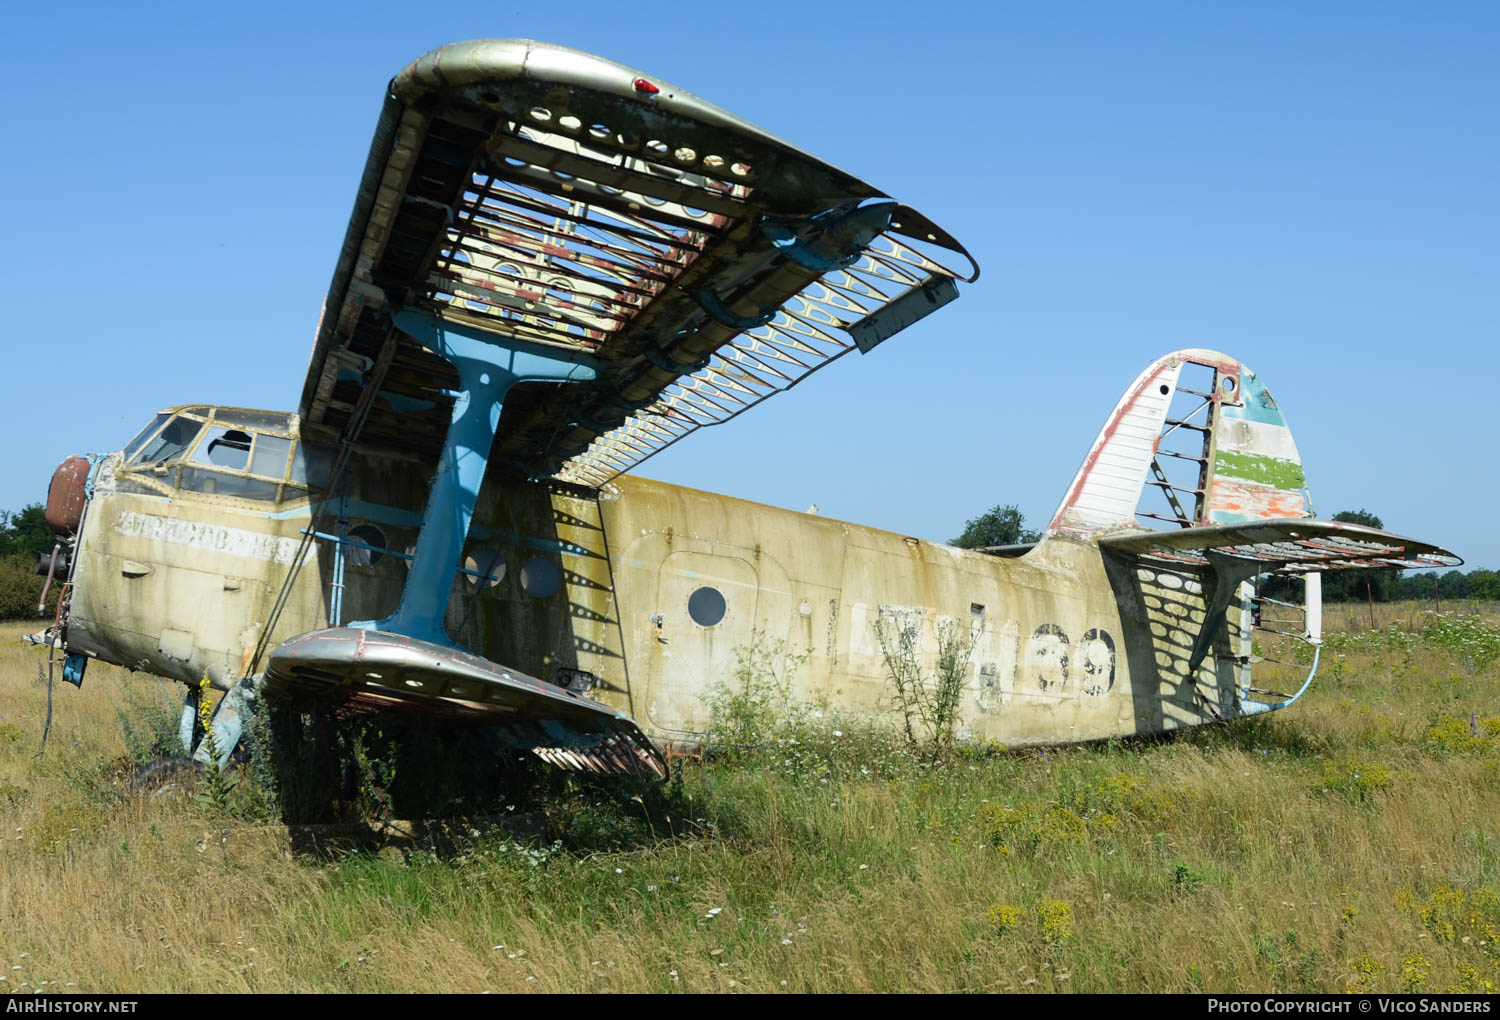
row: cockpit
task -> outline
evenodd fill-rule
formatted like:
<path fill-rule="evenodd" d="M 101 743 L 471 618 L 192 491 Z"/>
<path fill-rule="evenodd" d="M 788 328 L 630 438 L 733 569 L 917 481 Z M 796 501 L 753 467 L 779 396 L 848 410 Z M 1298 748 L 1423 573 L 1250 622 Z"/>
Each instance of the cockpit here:
<path fill-rule="evenodd" d="M 133 489 L 167 494 L 175 490 L 243 500 L 282 502 L 306 498 L 309 488 L 325 487 L 332 458 L 326 450 L 305 447 L 299 440 L 297 416 L 288 413 L 205 406 L 165 409 L 125 447 L 117 474 L 121 484 Z"/>

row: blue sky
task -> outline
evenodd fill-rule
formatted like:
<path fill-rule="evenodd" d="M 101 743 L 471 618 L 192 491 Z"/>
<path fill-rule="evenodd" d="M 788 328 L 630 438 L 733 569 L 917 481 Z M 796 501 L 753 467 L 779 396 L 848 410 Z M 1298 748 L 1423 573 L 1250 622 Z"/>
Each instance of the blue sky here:
<path fill-rule="evenodd" d="M 67 453 L 116 449 L 160 407 L 192 401 L 292 409 L 387 79 L 413 57 L 440 43 L 483 36 L 535 37 L 601 53 L 687 88 L 863 177 L 947 227 L 973 250 L 985 273 L 960 301 L 864 357 L 854 356 L 732 423 L 699 433 L 644 466 L 641 474 L 943 541 L 992 504 L 1017 502 L 1035 524 L 1048 518 L 1121 391 L 1153 357 L 1183 347 L 1219 348 L 1252 366 L 1275 394 L 1294 430 L 1320 516 L 1364 506 L 1396 530 L 1449 546 L 1474 566 L 1500 566 L 1494 384 L 1500 319 L 1500 4 L 741 4 L 737 5 L 371 3 L 242 6 L 18 3 L 10 8 L 5 160 L 1 161 L 10 397 L 0 408 L 6 452 L 0 509 L 42 499 L 51 470 Z"/>

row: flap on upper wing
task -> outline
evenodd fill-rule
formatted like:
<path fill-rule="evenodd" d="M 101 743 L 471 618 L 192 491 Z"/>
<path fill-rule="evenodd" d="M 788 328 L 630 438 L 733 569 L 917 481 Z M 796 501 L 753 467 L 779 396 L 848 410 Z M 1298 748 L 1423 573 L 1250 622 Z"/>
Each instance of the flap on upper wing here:
<path fill-rule="evenodd" d="M 1356 524 L 1301 518 L 1291 518 L 1242 524 L 1192 527 L 1174 531 L 1135 532 L 1101 536 L 1098 541 L 1102 549 L 1168 564 L 1196 567 L 1208 565 L 1208 552 L 1265 564 L 1265 573 L 1296 574 L 1359 568 L 1405 569 L 1431 567 L 1456 567 L 1464 561 L 1440 547 Z"/>
<path fill-rule="evenodd" d="M 596 486 L 698 427 L 724 421 L 858 346 L 865 350 L 956 296 L 955 279 L 976 279 L 978 268 L 952 235 L 876 189 L 684 90 L 620 64 L 569 49 L 525 40 L 483 40 L 445 46 L 416 60 L 391 82 L 317 337 L 301 404 L 305 433 L 331 438 L 363 419 L 361 442 L 425 455 L 436 451 L 448 422 L 454 373 L 429 350 L 391 325 L 393 311 L 418 308 L 445 324 L 587 352 L 604 368 L 597 385 L 522 385 L 509 396 L 493 455 L 527 473 Z"/>

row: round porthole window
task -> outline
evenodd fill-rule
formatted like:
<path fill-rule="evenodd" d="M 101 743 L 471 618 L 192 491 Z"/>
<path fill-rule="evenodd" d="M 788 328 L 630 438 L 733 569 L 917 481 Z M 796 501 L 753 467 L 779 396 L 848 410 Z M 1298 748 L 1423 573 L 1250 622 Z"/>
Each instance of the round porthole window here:
<path fill-rule="evenodd" d="M 545 598 L 555 593 L 561 585 L 561 572 L 556 563 L 543 557 L 534 557 L 523 566 L 520 577 L 522 588 L 527 594 L 537 598 Z"/>
<path fill-rule="evenodd" d="M 464 567 L 468 572 L 464 576 L 467 581 L 479 590 L 485 590 L 499 583 L 505 577 L 506 567 L 504 559 L 493 549 L 480 547 L 472 550 L 465 560 Z"/>
<path fill-rule="evenodd" d="M 363 524 L 352 528 L 346 536 L 351 541 L 345 547 L 347 561 L 355 566 L 364 567 L 372 567 L 380 562 L 385 556 L 386 537 L 382 531 L 373 525 Z"/>
<path fill-rule="evenodd" d="M 697 624 L 706 628 L 714 626 L 722 620 L 726 612 L 726 603 L 723 594 L 714 587 L 705 586 L 693 591 L 688 600 L 688 611 L 691 618 Z"/>

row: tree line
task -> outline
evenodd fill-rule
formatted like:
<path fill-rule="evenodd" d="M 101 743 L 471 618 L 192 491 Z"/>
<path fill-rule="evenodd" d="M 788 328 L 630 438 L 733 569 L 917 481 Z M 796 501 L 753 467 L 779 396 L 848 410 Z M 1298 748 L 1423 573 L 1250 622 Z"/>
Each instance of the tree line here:
<path fill-rule="evenodd" d="M 0 511 L 0 619 L 38 619 L 37 605 L 46 581 L 33 571 L 39 556 L 52 550 L 57 538 L 46 525 L 43 506 L 38 503 L 29 505 L 17 512 Z M 54 585 L 52 595 L 53 603 L 59 586 Z"/>

